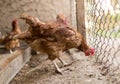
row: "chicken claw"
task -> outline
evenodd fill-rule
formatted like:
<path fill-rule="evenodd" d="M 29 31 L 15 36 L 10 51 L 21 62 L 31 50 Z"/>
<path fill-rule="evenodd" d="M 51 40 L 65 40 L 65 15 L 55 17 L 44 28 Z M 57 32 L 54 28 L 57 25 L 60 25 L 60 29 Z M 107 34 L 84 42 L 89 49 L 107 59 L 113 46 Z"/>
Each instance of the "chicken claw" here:
<path fill-rule="evenodd" d="M 75 60 L 70 63 L 65 63 L 67 62 L 63 61 L 60 57 L 58 58 L 63 65 L 62 67 L 66 67 L 71 65 L 75 62 L 79 60 Z"/>
<path fill-rule="evenodd" d="M 69 65 L 69 64 L 64 61 L 59 57 L 58 56 L 58 60 L 62 63 L 62 67 L 65 67 Z"/>

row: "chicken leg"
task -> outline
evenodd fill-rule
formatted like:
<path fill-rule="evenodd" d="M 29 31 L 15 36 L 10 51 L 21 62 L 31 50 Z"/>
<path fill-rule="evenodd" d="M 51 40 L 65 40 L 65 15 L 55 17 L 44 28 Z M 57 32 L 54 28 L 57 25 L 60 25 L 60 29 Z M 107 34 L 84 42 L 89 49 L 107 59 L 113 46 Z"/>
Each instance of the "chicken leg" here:
<path fill-rule="evenodd" d="M 73 63 L 69 63 L 69 64 L 65 62 L 65 61 L 60 58 L 62 56 L 62 52 L 60 50 L 58 60 L 62 63 L 62 67 L 65 67 L 71 65 Z"/>
<path fill-rule="evenodd" d="M 10 54 L 14 54 L 13 53 L 12 49 L 8 50 L 10 51 Z"/>
<path fill-rule="evenodd" d="M 62 70 L 60 69 L 54 59 L 53 61 L 52 61 L 56 69 L 56 72 L 62 75 Z"/>

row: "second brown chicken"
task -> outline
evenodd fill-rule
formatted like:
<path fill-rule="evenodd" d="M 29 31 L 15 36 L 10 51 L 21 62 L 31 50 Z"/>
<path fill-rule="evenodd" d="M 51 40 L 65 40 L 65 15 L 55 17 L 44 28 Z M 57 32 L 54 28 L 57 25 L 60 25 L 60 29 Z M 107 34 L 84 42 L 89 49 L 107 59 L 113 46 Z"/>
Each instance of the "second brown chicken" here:
<path fill-rule="evenodd" d="M 19 27 L 17 19 L 16 19 L 12 21 L 12 31 L 6 35 L 5 36 L 1 36 L 0 39 L 0 43 L 2 46 L 3 44 L 5 48 L 10 51 L 11 54 L 14 52 L 11 50 L 15 49 L 15 48 L 20 46 L 20 44 L 19 39 L 15 39 L 15 40 L 11 38 L 15 35 L 21 33 L 21 31 Z"/>

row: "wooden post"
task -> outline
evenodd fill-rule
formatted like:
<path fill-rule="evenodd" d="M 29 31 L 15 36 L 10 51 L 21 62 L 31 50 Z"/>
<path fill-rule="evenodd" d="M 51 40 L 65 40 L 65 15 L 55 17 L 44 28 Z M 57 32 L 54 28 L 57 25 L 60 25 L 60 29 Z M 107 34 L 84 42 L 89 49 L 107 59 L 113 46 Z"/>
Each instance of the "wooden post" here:
<path fill-rule="evenodd" d="M 31 48 L 26 48 L 28 49 L 23 50 L 25 49 L 20 50 L 16 50 L 13 54 L 2 54 L 4 55 L 0 54 L 2 58 L 3 56 L 3 59 L 0 59 L 0 84 L 9 84 L 9 82 L 14 78 L 12 77 L 16 77 L 15 76 L 26 63 L 28 60 L 29 62 L 29 60 L 31 56 L 30 52 L 31 54 Z"/>
<path fill-rule="evenodd" d="M 86 34 L 85 21 L 85 11 L 84 4 L 84 0 L 76 0 L 76 10 L 77 24 L 78 30 L 86 39 Z"/>
<path fill-rule="evenodd" d="M 70 14 L 71 18 L 71 23 L 73 27 L 77 28 L 76 13 L 76 0 L 70 0 L 70 8 L 71 16 Z"/>

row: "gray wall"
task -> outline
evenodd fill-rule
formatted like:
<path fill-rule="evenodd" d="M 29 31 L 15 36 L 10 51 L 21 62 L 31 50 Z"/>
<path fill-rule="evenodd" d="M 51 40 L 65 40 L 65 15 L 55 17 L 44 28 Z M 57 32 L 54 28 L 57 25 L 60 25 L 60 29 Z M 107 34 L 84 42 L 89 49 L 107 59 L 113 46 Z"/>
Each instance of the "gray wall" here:
<path fill-rule="evenodd" d="M 68 18 L 68 19 L 72 24 L 72 25 L 76 26 L 76 21 L 75 0 L 0 0 L 0 31 L 4 32 L 5 31 L 10 31 L 11 27 L 11 21 L 15 18 L 19 18 L 20 14 L 24 13 L 28 13 L 27 14 L 39 17 L 40 20 L 43 21 L 55 20 L 56 15 L 60 13 L 61 13 L 65 14 Z M 25 29 L 25 22 L 21 20 L 19 20 L 20 25 L 22 29 Z"/>

